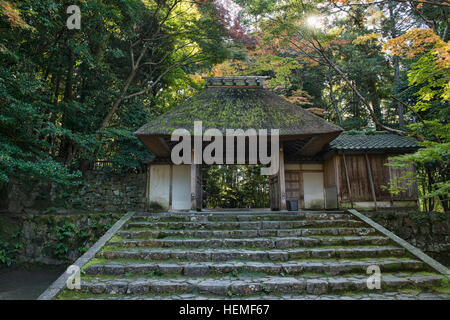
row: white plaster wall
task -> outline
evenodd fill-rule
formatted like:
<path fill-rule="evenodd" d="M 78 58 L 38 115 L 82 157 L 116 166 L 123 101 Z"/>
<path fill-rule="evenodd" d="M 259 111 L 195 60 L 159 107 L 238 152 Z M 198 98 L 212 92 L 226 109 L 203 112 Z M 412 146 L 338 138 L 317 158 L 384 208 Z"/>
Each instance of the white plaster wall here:
<path fill-rule="evenodd" d="M 173 165 L 173 179 L 172 184 L 173 188 L 172 197 L 172 210 L 189 210 L 191 206 L 191 202 L 190 195 L 191 191 L 190 180 L 190 171 L 191 169 L 189 165 Z"/>
<path fill-rule="evenodd" d="M 150 202 L 154 201 L 160 203 L 165 209 L 169 209 L 170 185 L 170 165 L 152 165 L 150 168 Z"/>
<path fill-rule="evenodd" d="M 323 172 L 303 172 L 304 192 L 304 205 L 306 209 L 315 209 L 324 208 L 324 193 L 323 176 Z"/>

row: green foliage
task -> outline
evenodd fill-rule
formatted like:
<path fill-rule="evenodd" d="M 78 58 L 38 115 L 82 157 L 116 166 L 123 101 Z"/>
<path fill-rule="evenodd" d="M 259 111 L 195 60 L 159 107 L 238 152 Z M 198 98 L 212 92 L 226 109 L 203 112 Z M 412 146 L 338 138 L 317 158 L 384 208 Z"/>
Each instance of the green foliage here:
<path fill-rule="evenodd" d="M 97 161 L 105 161 L 111 164 L 110 170 L 119 173 L 140 169 L 142 163 L 152 155 L 132 134 L 144 123 L 169 109 L 176 103 L 193 93 L 198 87 L 189 76 L 207 69 L 228 55 L 229 49 L 224 41 L 225 31 L 210 2 L 192 4 L 187 0 L 147 1 L 136 0 L 124 1 L 89 0 L 78 3 L 82 13 L 82 29 L 70 31 L 66 26 L 68 3 L 54 0 L 32 0 L 27 1 L 9 1 L 0 7 L 0 183 L 16 177 L 26 180 L 47 180 L 63 185 L 71 186 L 79 181 L 82 169 Z M 122 100 L 105 129 L 102 124 L 112 105 L 119 98 L 144 90 L 144 94 Z M 127 85 L 131 70 L 131 42 L 133 46 L 135 60 L 143 51 L 142 65 Z M 144 52 L 145 40 L 158 36 Z M 145 90 L 151 82 L 151 90 Z"/>
<path fill-rule="evenodd" d="M 71 252 L 75 251 L 77 256 L 82 254 L 87 251 L 88 247 L 91 245 L 112 226 L 112 223 L 105 223 L 104 219 L 118 218 L 110 214 L 106 215 L 95 214 L 89 218 L 91 224 L 81 227 L 77 227 L 73 219 L 64 218 L 60 220 L 55 218 L 47 220 L 47 224 L 49 228 L 48 233 L 55 233 L 56 237 L 56 243 L 50 245 L 52 248 L 52 254 L 59 260 L 69 261 L 70 259 L 68 255 Z"/>
<path fill-rule="evenodd" d="M 410 86 L 416 86 L 419 90 L 414 94 L 418 97 L 418 101 L 414 107 L 415 111 L 418 112 L 427 110 L 432 107 L 439 109 L 444 112 L 443 116 L 448 115 L 448 103 L 450 100 L 450 75 L 448 63 L 440 65 L 438 64 L 439 58 L 448 59 L 448 56 L 438 57 L 436 50 L 438 49 L 433 49 L 419 58 L 418 60 L 411 64 L 408 74 L 408 78 Z M 443 49 L 447 51 L 450 49 L 450 45 L 446 45 Z"/>
<path fill-rule="evenodd" d="M 412 165 L 416 168 L 417 177 L 419 184 L 419 189 L 422 202 L 425 211 L 431 211 L 439 209 L 445 211 L 449 211 L 450 193 L 450 176 L 448 166 L 450 155 L 450 141 L 447 136 L 445 142 L 440 142 L 427 141 L 423 143 L 423 148 L 414 153 L 398 156 L 390 159 L 391 165 L 399 167 L 408 167 Z M 404 177 L 412 181 L 416 177 Z M 389 190 L 395 193 L 395 185 Z M 447 132 L 450 128 L 446 124 Z M 436 203 L 435 199 L 439 200 Z"/>
<path fill-rule="evenodd" d="M 54 255 L 58 258 L 62 260 L 66 260 L 69 249 L 69 243 L 75 235 L 77 231 L 75 224 L 66 221 L 62 226 L 56 226 L 56 234 L 58 242 L 54 251 Z"/>
<path fill-rule="evenodd" d="M 442 62 L 436 55 L 436 47 L 426 52 L 412 63 L 408 76 L 409 84 L 418 88 L 415 94 L 417 101 L 412 110 L 417 114 L 421 114 L 421 121 L 408 126 L 411 131 L 420 135 L 426 139 L 422 144 L 423 148 L 412 154 L 407 154 L 393 158 L 392 164 L 399 167 L 407 167 L 412 165 L 416 168 L 422 202 L 425 210 L 429 211 L 440 209 L 446 212 L 450 209 L 450 171 L 449 167 L 450 155 L 450 126 L 448 122 L 450 97 L 448 93 L 450 80 L 448 63 Z"/>
<path fill-rule="evenodd" d="M 260 166 L 244 166 L 240 165 L 230 166 L 224 166 L 217 165 L 204 168 L 203 176 L 205 180 L 204 184 L 203 197 L 205 202 L 203 207 L 212 208 L 264 208 L 269 207 L 269 190 L 268 177 L 260 174 Z"/>
<path fill-rule="evenodd" d="M 0 265 L 3 264 L 7 266 L 9 266 L 15 263 L 16 263 L 16 255 L 19 253 L 23 246 L 23 242 L 20 242 L 20 238 L 24 236 L 22 231 L 17 231 L 19 232 L 14 233 L 10 239 L 9 241 L 1 240 L 0 238 Z"/>
<path fill-rule="evenodd" d="M 66 24 L 68 3 L 54 0 L 31 0 L 27 1 L 2 1 L 0 9 L 0 184 L 16 177 L 26 181 L 51 181 L 69 189 L 80 182 L 81 172 L 96 162 L 109 163 L 105 170 L 118 173 L 141 169 L 144 162 L 153 156 L 132 133 L 143 124 L 166 112 L 199 89 L 198 76 L 227 58 L 242 59 L 246 66 L 240 69 L 239 73 L 271 75 L 270 86 L 288 98 L 301 98 L 313 107 L 324 109 L 324 117 L 348 130 L 360 130 L 374 127 L 374 118 L 369 115 L 371 109 L 380 123 L 395 128 L 402 128 L 399 122 L 401 110 L 405 112 L 406 131 L 424 138 L 423 148 L 414 154 L 395 158 L 396 166 L 416 166 L 421 197 L 430 211 L 435 205 L 444 210 L 449 209 L 448 122 L 450 92 L 448 58 L 448 9 L 423 3 L 419 9 L 404 1 L 385 1 L 373 6 L 368 3 L 357 6 L 321 0 L 309 1 L 235 0 L 242 8 L 241 21 L 248 23 L 247 30 L 258 39 L 258 45 L 244 48 L 230 38 L 232 23 L 220 13 L 214 1 L 167 0 L 163 1 L 105 1 L 99 0 L 81 1 L 82 30 L 68 30 Z M 268 195 L 266 184 L 250 169 L 239 168 L 235 173 L 224 168 L 209 169 L 212 177 L 219 176 L 220 183 L 209 177 L 206 186 L 207 206 L 266 207 Z M 416 48 L 416 54 L 405 58 L 388 56 L 381 48 L 381 42 L 387 39 L 395 40 L 412 28 L 423 30 L 425 24 L 440 41 L 435 44 L 421 37 L 425 44 Z M 231 126 L 239 120 L 258 127 L 260 113 L 238 115 L 227 124 Z M 316 15 L 323 19 L 322 26 L 311 26 L 307 20 Z M 137 67 L 134 63 L 141 52 L 143 64 Z M 62 244 L 57 253 L 62 254 L 67 250 Z M 408 48 L 415 38 L 401 46 Z"/>
<path fill-rule="evenodd" d="M 381 189 L 389 191 L 390 193 L 394 195 L 398 195 L 403 192 L 407 191 L 410 185 L 412 185 L 415 181 L 415 176 L 413 172 L 408 172 L 403 176 L 393 178 L 388 182 L 388 186 L 381 186 Z"/>
<path fill-rule="evenodd" d="M 406 167 L 415 166 L 420 193 L 424 210 L 439 210 L 448 211 L 450 207 L 449 183 L 450 179 L 449 164 L 449 102 L 450 94 L 448 28 L 448 14 L 443 7 L 423 3 L 419 9 L 401 2 L 389 1 L 378 4 L 376 8 L 368 4 L 352 5 L 346 1 L 340 1 L 339 5 L 328 1 L 271 1 L 270 6 L 265 0 L 237 0 L 245 7 L 244 11 L 258 23 L 252 25 L 261 39 L 261 47 L 256 50 L 252 64 L 258 66 L 258 61 L 290 61 L 284 64 L 274 64 L 274 74 L 281 73 L 283 81 L 278 81 L 278 85 L 285 86 L 287 98 L 299 88 L 314 98 L 314 106 L 321 107 L 326 110 L 325 117 L 329 120 L 337 122 L 346 130 L 358 130 L 376 127 L 400 128 L 425 141 L 418 152 L 397 157 L 392 160 L 392 165 Z M 400 181 L 394 181 L 386 188 L 396 195 L 400 192 L 399 183 L 411 184 L 414 177 L 409 176 Z M 307 23 L 310 17 L 322 18 L 322 26 L 313 26 Z M 333 12 L 339 6 L 345 14 L 338 15 Z M 391 48 L 385 52 L 381 45 L 388 38 L 385 48 Z M 409 23 L 407 28 L 403 22 L 407 16 Z M 293 66 L 292 61 L 296 62 L 300 67 Z M 315 78 L 308 73 L 315 73 Z"/>

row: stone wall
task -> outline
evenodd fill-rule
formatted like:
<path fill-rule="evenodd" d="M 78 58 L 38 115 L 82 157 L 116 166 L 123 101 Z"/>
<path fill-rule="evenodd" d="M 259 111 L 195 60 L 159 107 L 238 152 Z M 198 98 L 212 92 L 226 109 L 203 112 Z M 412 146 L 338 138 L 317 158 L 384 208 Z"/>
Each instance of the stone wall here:
<path fill-rule="evenodd" d="M 98 213 L 54 214 L 24 215 L 25 214 L 6 214 L 0 215 L 0 267 L 11 264 L 20 263 L 65 264 L 69 264 L 74 261 L 80 256 L 102 236 L 122 215 L 118 213 Z"/>
<path fill-rule="evenodd" d="M 85 173 L 85 183 L 81 188 L 77 194 L 72 200 L 73 207 L 80 208 L 86 210 L 116 212 L 123 211 L 135 211 L 144 210 L 145 206 L 146 174 L 142 173 L 136 174 L 132 173 L 121 176 L 108 174 L 101 171 L 93 171 Z"/>
<path fill-rule="evenodd" d="M 450 266 L 450 225 L 449 214 L 441 213 L 421 213 L 411 210 L 402 210 L 382 210 L 375 212 L 362 212 L 367 216 L 405 240 L 423 251 L 446 266 Z"/>
<path fill-rule="evenodd" d="M 92 211 L 115 212 L 136 211 L 145 209 L 146 173 L 130 173 L 122 175 L 117 175 L 102 171 L 87 171 L 83 177 L 83 182 L 80 186 L 71 188 L 66 190 L 59 186 L 43 182 L 28 182 L 12 180 L 7 184 L 0 186 L 0 211 L 12 214 L 38 214 L 47 213 L 52 210 L 61 209 L 87 210 Z"/>

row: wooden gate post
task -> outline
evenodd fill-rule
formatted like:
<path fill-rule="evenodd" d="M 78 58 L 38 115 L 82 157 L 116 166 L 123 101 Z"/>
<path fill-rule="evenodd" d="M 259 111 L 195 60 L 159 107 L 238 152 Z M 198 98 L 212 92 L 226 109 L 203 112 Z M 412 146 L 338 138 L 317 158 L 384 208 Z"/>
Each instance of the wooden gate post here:
<path fill-rule="evenodd" d="M 195 164 L 194 155 L 194 149 L 192 149 L 191 156 L 191 211 L 201 211 L 202 207 L 202 179 L 201 164 Z"/>
<path fill-rule="evenodd" d="M 344 165 L 346 181 L 348 190 L 349 199 L 351 204 L 351 208 L 353 208 L 353 201 L 352 196 L 350 183 L 348 170 L 346 160 L 345 154 L 343 151 L 342 156 Z"/>
<path fill-rule="evenodd" d="M 191 157 L 191 170 L 190 174 L 191 184 L 191 210 L 193 211 L 197 211 L 198 209 L 197 203 L 198 193 L 197 195 L 198 190 L 197 183 L 198 167 L 199 166 L 194 163 L 194 150 L 192 150 Z"/>
<path fill-rule="evenodd" d="M 281 199 L 280 206 L 280 210 L 285 210 L 287 209 L 286 204 L 286 188 L 285 179 L 284 158 L 284 152 L 283 148 L 280 148 L 279 153 L 279 174 L 280 194 L 280 201 Z"/>
<path fill-rule="evenodd" d="M 372 196 L 374 204 L 375 210 L 377 210 L 377 203 L 375 190 L 373 177 L 370 163 L 369 158 L 367 152 L 365 152 L 365 156 L 368 173 L 369 180 Z"/>

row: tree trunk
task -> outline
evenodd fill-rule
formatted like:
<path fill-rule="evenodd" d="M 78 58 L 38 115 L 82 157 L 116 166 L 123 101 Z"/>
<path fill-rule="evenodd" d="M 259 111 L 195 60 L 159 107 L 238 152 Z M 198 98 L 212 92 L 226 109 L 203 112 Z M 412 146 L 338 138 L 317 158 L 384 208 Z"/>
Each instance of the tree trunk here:
<path fill-rule="evenodd" d="M 333 85 L 331 79 L 332 78 L 328 78 L 328 81 L 330 93 L 330 99 L 337 116 L 339 125 L 342 126 L 342 118 L 339 110 L 338 107 L 337 101 L 334 96 Z"/>
<path fill-rule="evenodd" d="M 137 71 L 140 65 L 140 63 L 147 51 L 149 44 L 144 44 L 137 59 L 135 60 L 133 52 L 133 45 L 130 46 L 130 50 L 131 70 L 120 93 L 120 95 L 113 103 L 111 108 L 103 120 L 101 125 L 99 129 L 100 131 L 105 129 L 109 124 L 113 116 L 124 99 L 129 88 L 134 79 L 137 74 Z"/>
<path fill-rule="evenodd" d="M 114 101 L 111 108 L 103 120 L 99 130 L 104 130 L 109 124 L 113 116 L 117 110 L 124 98 L 127 91 L 133 80 L 136 75 L 136 69 L 132 68 L 123 88 L 122 88 L 120 96 Z"/>
<path fill-rule="evenodd" d="M 338 66 L 330 60 L 324 52 L 320 48 L 315 47 L 315 49 L 323 58 L 326 63 L 336 71 L 339 75 L 347 84 L 361 101 L 366 108 L 370 115 L 370 116 L 374 123 L 376 127 L 389 132 L 403 136 L 407 136 L 408 134 L 407 132 L 388 127 L 382 124 L 377 118 L 374 112 L 372 107 L 366 99 L 362 95 L 356 87 L 352 82 Z M 415 138 L 422 142 L 426 140 L 423 137 L 417 134 L 414 134 Z M 319 45 L 320 47 L 320 42 L 317 42 Z"/>
<path fill-rule="evenodd" d="M 392 40 L 398 36 L 398 35 L 394 13 L 394 8 L 395 4 L 391 0 L 388 5 L 389 11 L 390 26 L 391 30 L 390 31 Z M 399 57 L 395 55 L 393 56 L 394 72 L 394 89 L 399 87 L 400 78 L 400 74 Z M 404 118 L 404 112 L 403 105 L 397 102 L 394 102 L 395 107 L 396 106 L 398 114 L 399 127 L 402 131 L 405 129 Z"/>

